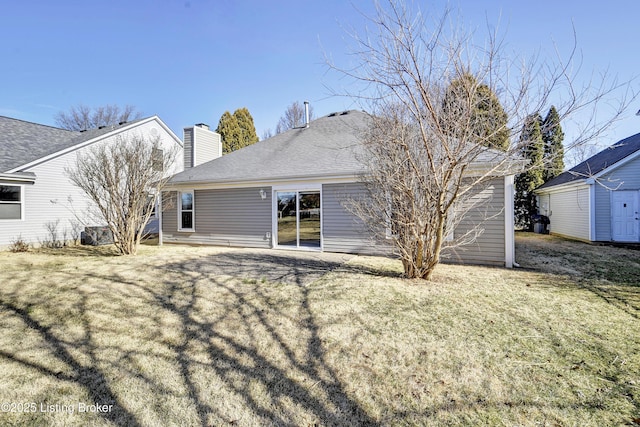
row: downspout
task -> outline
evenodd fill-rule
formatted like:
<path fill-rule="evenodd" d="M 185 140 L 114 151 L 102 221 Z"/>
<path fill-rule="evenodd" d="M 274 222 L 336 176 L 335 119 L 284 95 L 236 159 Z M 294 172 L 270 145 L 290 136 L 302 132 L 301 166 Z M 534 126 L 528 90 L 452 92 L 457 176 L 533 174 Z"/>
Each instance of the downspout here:
<path fill-rule="evenodd" d="M 162 213 L 163 209 L 162 210 L 163 204 L 163 194 L 161 190 L 159 197 L 159 202 L 157 210 L 158 218 L 158 237 L 159 239 L 158 246 L 162 246 L 163 244 L 163 217 Z"/>
<path fill-rule="evenodd" d="M 504 224 L 505 236 L 504 240 L 505 248 L 505 267 L 507 268 L 520 267 L 515 261 L 515 242 L 514 197 L 514 175 L 508 175 L 504 177 L 504 205 L 505 217 Z"/>

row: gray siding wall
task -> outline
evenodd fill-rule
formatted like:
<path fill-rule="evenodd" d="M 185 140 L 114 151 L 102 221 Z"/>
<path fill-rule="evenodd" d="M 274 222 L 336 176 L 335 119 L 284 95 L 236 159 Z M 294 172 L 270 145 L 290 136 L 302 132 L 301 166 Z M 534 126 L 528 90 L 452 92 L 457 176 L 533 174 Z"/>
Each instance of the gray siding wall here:
<path fill-rule="evenodd" d="M 454 239 L 464 239 L 464 235 L 477 236 L 474 242 L 460 247 L 453 247 L 443 252 L 443 257 L 446 261 L 474 264 L 505 265 L 505 222 L 504 199 L 504 177 L 496 178 L 485 184 L 463 202 L 464 210 L 469 209 L 459 223 L 454 232 Z"/>
<path fill-rule="evenodd" d="M 193 167 L 193 138 L 194 134 L 193 132 L 193 128 L 185 128 L 183 133 L 184 153 L 184 169 L 187 169 Z"/>
<path fill-rule="evenodd" d="M 177 206 L 163 212 L 163 238 L 165 242 L 203 244 L 226 246 L 270 248 L 271 244 L 266 234 L 271 232 L 271 187 L 254 187 L 250 188 L 219 189 L 211 190 L 195 190 L 194 197 L 195 232 L 177 232 Z M 267 194 L 267 198 L 262 200 L 259 193 L 262 188 Z"/>
<path fill-rule="evenodd" d="M 323 231 L 323 250 L 330 252 L 335 252 L 369 254 L 376 254 L 389 253 L 390 249 L 384 245 L 376 244 L 368 232 L 363 222 L 355 215 L 349 211 L 347 207 L 350 202 L 365 196 L 366 192 L 362 183 L 347 183 L 345 184 L 326 184 L 322 185 Z"/>
<path fill-rule="evenodd" d="M 549 198 L 549 215 L 550 223 L 549 228 L 550 232 L 561 235 L 583 240 L 589 240 L 590 236 L 589 229 L 589 189 L 586 185 L 582 187 L 573 188 L 566 191 L 550 193 Z"/>
<path fill-rule="evenodd" d="M 475 242 L 445 253 L 446 261 L 478 264 L 505 265 L 505 227 L 504 204 L 504 178 L 496 178 L 471 198 L 475 207 L 462 219 L 454 234 L 459 236 L 474 228 L 480 228 L 482 232 Z M 390 246 L 372 238 L 361 220 L 346 208 L 350 200 L 357 200 L 366 194 L 363 185 L 358 183 L 323 185 L 323 246 L 325 251 L 367 254 L 390 254 L 392 250 Z"/>
<path fill-rule="evenodd" d="M 595 211 L 596 241 L 611 241 L 611 196 L 610 192 L 613 190 L 640 190 L 640 158 L 636 158 L 608 174 L 603 175 L 595 187 Z"/>
<path fill-rule="evenodd" d="M 163 233 L 165 232 L 172 233 L 176 231 L 178 227 L 177 220 L 177 208 L 176 204 L 177 196 L 177 192 L 174 191 L 170 192 L 163 192 L 162 214 L 162 227 Z"/>

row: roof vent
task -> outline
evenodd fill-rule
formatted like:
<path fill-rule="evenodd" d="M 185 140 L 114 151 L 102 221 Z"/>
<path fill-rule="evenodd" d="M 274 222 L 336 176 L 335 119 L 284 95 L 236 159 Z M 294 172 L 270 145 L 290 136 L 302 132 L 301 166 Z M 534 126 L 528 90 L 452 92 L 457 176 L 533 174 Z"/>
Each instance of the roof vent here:
<path fill-rule="evenodd" d="M 333 113 L 331 113 L 327 116 L 330 117 L 334 117 L 339 114 L 335 112 Z"/>
<path fill-rule="evenodd" d="M 123 121 L 121 121 L 117 124 L 122 125 L 127 123 L 127 121 L 125 120 Z"/>
<path fill-rule="evenodd" d="M 108 126 L 104 125 L 103 126 L 99 126 L 98 129 L 102 129 Z"/>
<path fill-rule="evenodd" d="M 345 115 L 349 114 L 349 111 L 344 111 L 339 115 Z"/>

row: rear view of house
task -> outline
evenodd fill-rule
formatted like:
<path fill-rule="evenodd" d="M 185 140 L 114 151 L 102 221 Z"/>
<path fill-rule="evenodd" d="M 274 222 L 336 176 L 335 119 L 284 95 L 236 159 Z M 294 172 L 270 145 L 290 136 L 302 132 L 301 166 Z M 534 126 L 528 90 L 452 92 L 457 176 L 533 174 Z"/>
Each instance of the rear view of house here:
<path fill-rule="evenodd" d="M 370 254 L 389 253 L 390 247 L 370 236 L 362 222 L 348 207 L 350 201 L 367 196 L 360 177 L 367 172 L 361 160 L 364 153 L 361 137 L 370 122 L 369 114 L 359 111 L 346 111 L 328 115 L 296 128 L 197 166 L 188 168 L 171 178 L 164 197 L 165 207 L 162 213 L 162 241 L 166 243 L 180 243 Z M 451 261 L 504 266 L 510 267 L 513 262 L 513 175 L 496 177 L 484 188 L 478 191 L 477 198 L 484 200 L 482 211 L 472 212 L 460 225 L 460 233 L 482 222 L 484 231 L 475 241 L 450 257 Z"/>
<path fill-rule="evenodd" d="M 597 154 L 539 187 L 536 191 L 540 213 L 550 218 L 550 231 L 555 234 L 591 242 L 640 242 L 640 133 L 611 145 Z"/>

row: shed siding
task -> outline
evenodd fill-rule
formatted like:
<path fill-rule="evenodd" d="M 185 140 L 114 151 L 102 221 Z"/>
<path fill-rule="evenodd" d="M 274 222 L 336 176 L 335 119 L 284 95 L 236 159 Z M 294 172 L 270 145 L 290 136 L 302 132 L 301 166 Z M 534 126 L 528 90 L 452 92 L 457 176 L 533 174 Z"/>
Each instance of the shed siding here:
<path fill-rule="evenodd" d="M 0 247 L 6 246 L 20 236 L 24 241 L 36 245 L 51 237 L 47 228 L 48 224 L 57 224 L 58 238 L 70 240 L 79 238 L 80 231 L 87 225 L 104 225 L 89 199 L 79 188 L 72 184 L 66 174 L 64 169 L 75 167 L 78 153 L 87 153 L 92 145 L 62 155 L 26 169 L 25 172 L 33 172 L 36 176 L 35 184 L 25 184 L 24 189 L 24 220 L 0 220 Z M 118 135 L 149 135 L 153 128 L 160 134 L 162 147 L 166 150 L 172 150 L 176 142 L 154 121 L 150 121 Z M 115 135 L 98 142 L 100 144 L 111 144 L 117 141 Z M 181 152 L 177 161 L 177 166 L 182 166 Z M 168 173 L 174 173 L 181 169 L 176 168 Z"/>
<path fill-rule="evenodd" d="M 249 188 L 194 190 L 194 208 L 195 232 L 177 232 L 177 205 L 163 212 L 163 242 L 205 244 L 226 246 L 268 248 L 272 245 L 266 234 L 271 232 L 271 187 L 253 187 Z M 260 196 L 261 189 L 267 193 L 267 198 L 263 200 Z"/>
<path fill-rule="evenodd" d="M 473 243 L 444 251 L 443 256 L 446 261 L 474 264 L 505 265 L 505 241 L 504 178 L 500 177 L 492 180 L 479 189 L 465 202 L 465 206 L 472 206 L 454 230 L 454 236 L 457 240 L 468 233 L 472 235 L 478 233 L 477 237 Z"/>
<path fill-rule="evenodd" d="M 347 183 L 345 184 L 326 184 L 322 185 L 323 229 L 323 250 L 330 252 L 355 253 L 362 254 L 385 254 L 390 252 L 390 248 L 376 242 L 369 234 L 362 220 L 348 210 L 348 204 L 365 196 L 366 191 L 362 183 Z"/>
<path fill-rule="evenodd" d="M 611 191 L 620 190 L 640 190 L 640 158 L 637 158 L 601 177 L 595 188 L 596 230 L 596 241 L 611 241 Z"/>
<path fill-rule="evenodd" d="M 551 233 L 558 234 L 583 240 L 590 240 L 589 225 L 589 186 L 584 186 L 570 189 L 566 191 L 549 193 L 549 214 L 550 223 L 549 228 Z"/>

